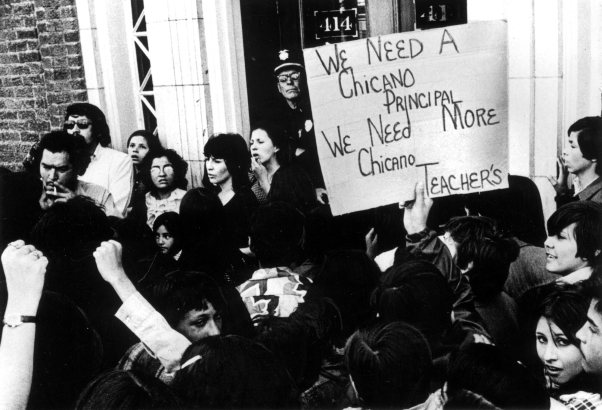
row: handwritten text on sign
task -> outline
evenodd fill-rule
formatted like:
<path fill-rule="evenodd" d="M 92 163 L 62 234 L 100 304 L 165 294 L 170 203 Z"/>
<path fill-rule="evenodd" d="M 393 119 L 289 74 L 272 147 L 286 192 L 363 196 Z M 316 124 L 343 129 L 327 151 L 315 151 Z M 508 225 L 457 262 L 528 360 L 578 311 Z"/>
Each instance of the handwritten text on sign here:
<path fill-rule="evenodd" d="M 508 149 L 507 144 L 507 56 L 506 23 L 502 21 L 478 23 L 426 31 L 387 35 L 304 50 L 306 68 L 320 161 L 333 213 L 337 215 L 371 208 L 413 198 L 414 183 L 423 179 L 431 197 L 507 188 Z"/>

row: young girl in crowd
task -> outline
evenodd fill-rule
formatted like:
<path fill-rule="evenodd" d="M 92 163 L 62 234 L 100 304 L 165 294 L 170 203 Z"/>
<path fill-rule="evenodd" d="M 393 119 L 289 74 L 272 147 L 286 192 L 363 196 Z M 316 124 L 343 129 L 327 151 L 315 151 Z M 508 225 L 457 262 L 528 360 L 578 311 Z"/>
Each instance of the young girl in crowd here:
<path fill-rule="evenodd" d="M 538 310 L 535 334 L 537 354 L 542 364 L 547 386 L 551 396 L 562 401 L 562 394 L 573 394 L 580 391 L 591 392 L 597 392 L 600 388 L 598 379 L 586 374 L 582 364 L 583 356 L 580 349 L 580 341 L 576 338 L 576 334 L 585 323 L 589 306 L 589 300 L 572 285 L 556 284 L 545 297 Z"/>
<path fill-rule="evenodd" d="M 181 224 L 179 215 L 175 212 L 166 212 L 158 216 L 153 225 L 153 233 L 155 237 L 155 240 L 160 252 L 165 255 L 170 256 L 177 260 L 179 259 L 182 250 L 181 239 Z"/>
<path fill-rule="evenodd" d="M 142 170 L 144 161 L 148 156 L 152 157 L 157 152 L 162 150 L 163 148 L 159 139 L 155 134 L 145 130 L 137 130 L 131 134 L 127 141 L 126 147 L 133 164 L 135 172 L 134 177 L 134 188 L 132 194 L 132 198 L 129 206 L 130 210 L 140 201 L 144 201 L 144 197 L 149 189 L 145 184 L 142 177 Z"/>
<path fill-rule="evenodd" d="M 216 134 L 209 139 L 204 148 L 205 162 L 205 170 L 203 178 L 203 184 L 205 188 L 216 192 L 224 208 L 225 223 L 229 225 L 237 248 L 249 248 L 249 225 L 251 216 L 258 206 L 258 201 L 249 186 L 248 171 L 251 165 L 251 159 L 244 139 L 239 134 Z"/>
<path fill-rule="evenodd" d="M 186 192 L 187 182 L 185 176 L 188 169 L 188 165 L 174 150 L 166 149 L 147 155 L 143 170 L 143 180 L 149 188 L 149 192 L 145 193 L 145 202 L 137 204 L 137 207 L 132 210 L 133 217 L 144 219 L 152 230 L 155 219 L 162 213 L 171 211 L 175 212 L 179 212 L 180 203 Z"/>

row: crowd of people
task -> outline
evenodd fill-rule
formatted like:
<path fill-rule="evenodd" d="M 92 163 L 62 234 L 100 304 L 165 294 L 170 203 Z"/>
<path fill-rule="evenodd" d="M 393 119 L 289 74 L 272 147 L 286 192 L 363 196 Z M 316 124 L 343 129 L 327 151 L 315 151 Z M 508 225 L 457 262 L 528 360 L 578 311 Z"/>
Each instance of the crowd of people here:
<path fill-rule="evenodd" d="M 25 160 L 23 172 L 3 171 L 0 180 L 0 211 L 2 260 L 0 306 L 4 320 L 0 350 L 0 409 L 185 409 L 189 408 L 418 409 L 602 409 L 602 118 L 593 116 L 578 121 L 571 127 L 557 178 L 549 178 L 558 193 L 558 208 L 545 223 L 538 188 L 526 177 L 510 176 L 508 189 L 431 200 L 420 181 L 415 184 L 415 200 L 333 218 L 319 169 L 306 106 L 298 102 L 302 68 L 286 54 L 275 69 L 277 84 L 292 111 L 284 119 L 301 125 L 288 130 L 275 119 L 256 122 L 250 135 L 250 147 L 240 134 L 222 133 L 211 136 L 204 147 L 203 187 L 189 188 L 187 163 L 175 150 L 164 148 L 156 134 L 139 129 L 127 139 L 127 154 L 110 148 L 110 131 L 101 109 L 83 102 L 68 107 L 63 129 L 43 135 Z"/>

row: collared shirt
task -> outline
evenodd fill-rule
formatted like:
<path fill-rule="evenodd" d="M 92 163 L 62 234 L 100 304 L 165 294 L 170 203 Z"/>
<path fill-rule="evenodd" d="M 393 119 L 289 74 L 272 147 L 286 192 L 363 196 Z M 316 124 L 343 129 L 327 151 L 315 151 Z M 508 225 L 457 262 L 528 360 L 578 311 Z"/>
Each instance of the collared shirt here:
<path fill-rule="evenodd" d="M 170 373 L 180 369 L 180 361 L 185 351 L 191 343 L 188 339 L 178 332 L 171 328 L 163 316 L 155 310 L 149 302 L 137 291 L 127 299 L 120 308 L 115 315 L 120 320 L 142 341 L 150 355 L 159 359 L 167 372 Z"/>
<path fill-rule="evenodd" d="M 560 402 L 572 410 L 598 410 L 602 409 L 602 399 L 600 395 L 601 394 L 591 393 L 581 391 L 574 394 L 560 396 Z"/>
<path fill-rule="evenodd" d="M 177 188 L 173 191 L 172 191 L 169 197 L 165 199 L 158 199 L 149 192 L 146 194 L 145 199 L 147 210 L 147 223 L 152 230 L 154 222 L 158 216 L 166 212 L 174 212 L 179 213 L 180 203 L 187 191 Z"/>
<path fill-rule="evenodd" d="M 116 216 L 122 219 L 123 215 L 116 209 L 111 193 L 104 188 L 96 184 L 81 181 L 77 181 L 77 185 L 75 191 L 74 191 L 76 195 L 80 195 L 88 197 L 104 207 L 105 214 L 108 216 Z"/>
<path fill-rule="evenodd" d="M 92 156 L 91 161 L 84 175 L 80 176 L 79 180 L 95 184 L 107 189 L 112 195 L 115 207 L 123 218 L 131 197 L 134 183 L 134 174 L 133 163 L 128 155 L 113 149 L 103 147 L 99 144 Z"/>

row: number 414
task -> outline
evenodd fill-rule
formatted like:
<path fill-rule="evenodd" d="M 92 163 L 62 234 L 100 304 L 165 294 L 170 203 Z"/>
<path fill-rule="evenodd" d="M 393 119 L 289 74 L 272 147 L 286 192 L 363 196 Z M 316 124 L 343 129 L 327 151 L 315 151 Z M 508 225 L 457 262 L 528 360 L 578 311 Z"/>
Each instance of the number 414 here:
<path fill-rule="evenodd" d="M 350 21 L 350 17 L 348 16 L 343 20 L 339 27 L 339 17 L 333 16 L 332 18 L 334 22 L 334 26 L 331 30 L 330 22 L 329 24 L 330 17 L 327 17 L 324 22 L 324 25 L 319 28 L 324 28 L 324 32 L 334 32 L 341 31 L 341 27 L 345 29 L 342 31 L 352 31 L 353 29 L 352 25 Z"/>

